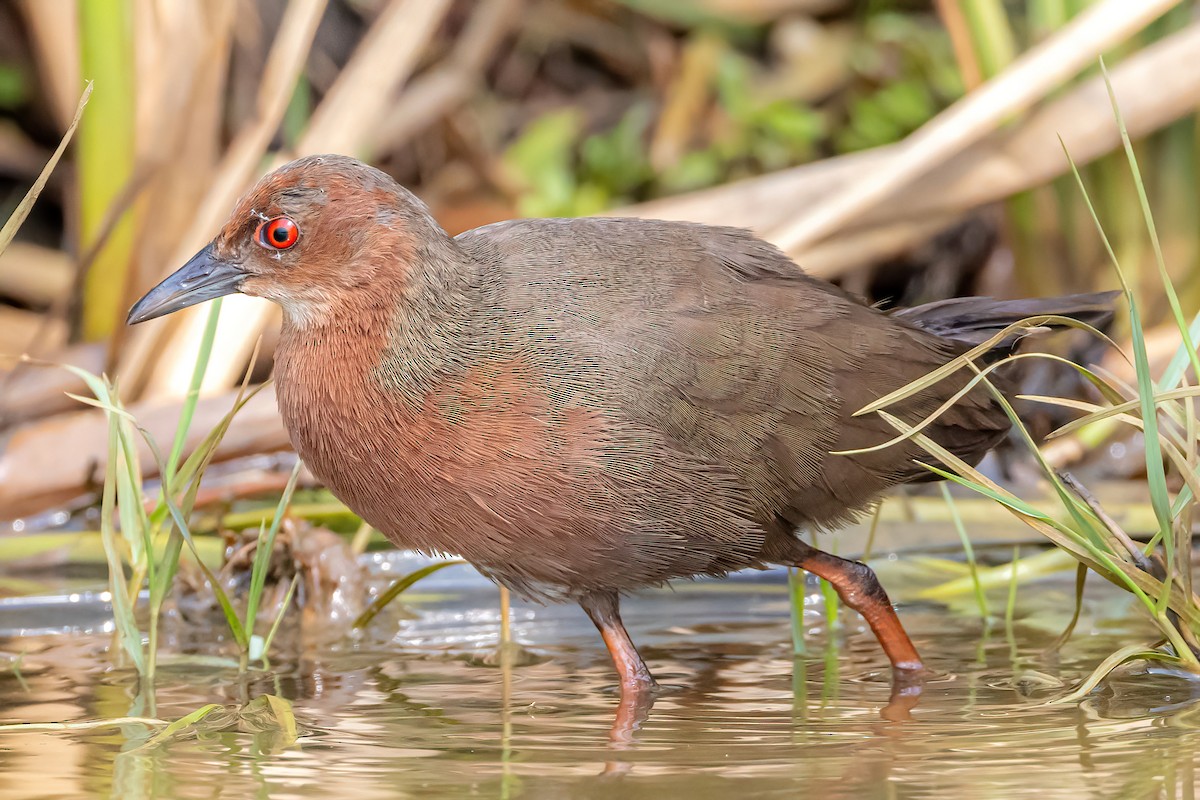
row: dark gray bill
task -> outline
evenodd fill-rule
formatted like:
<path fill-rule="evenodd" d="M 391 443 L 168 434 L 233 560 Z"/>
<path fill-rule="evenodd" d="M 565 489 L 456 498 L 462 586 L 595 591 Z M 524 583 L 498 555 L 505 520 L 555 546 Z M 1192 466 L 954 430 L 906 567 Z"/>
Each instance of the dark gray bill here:
<path fill-rule="evenodd" d="M 126 322 L 132 325 L 163 316 L 199 303 L 239 291 L 241 282 L 246 275 L 238 266 L 213 256 L 211 244 L 199 252 L 182 267 L 153 288 L 131 308 Z"/>

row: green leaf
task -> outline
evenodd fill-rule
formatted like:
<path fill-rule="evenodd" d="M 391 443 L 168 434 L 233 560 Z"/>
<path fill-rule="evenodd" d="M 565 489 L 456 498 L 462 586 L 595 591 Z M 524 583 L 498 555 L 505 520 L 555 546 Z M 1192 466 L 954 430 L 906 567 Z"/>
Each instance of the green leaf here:
<path fill-rule="evenodd" d="M 460 559 L 453 559 L 432 564 L 414 571 L 398 579 L 369 606 L 354 622 L 352 628 L 359 629 L 365 627 L 383 608 L 403 592 L 420 580 L 432 574 L 445 568 L 461 564 L 468 563 Z"/>
<path fill-rule="evenodd" d="M 260 528 L 252 569 L 244 626 L 248 632 L 253 632 L 273 549 L 274 542 L 295 488 L 303 464 L 298 460 L 295 465 L 283 492 L 279 499 L 271 525 L 265 532 Z"/>
<path fill-rule="evenodd" d="M 203 706 L 170 723 L 164 728 L 144 743 L 130 752 L 135 752 L 153 747 L 168 739 L 173 737 L 192 727 L 213 713 L 225 709 L 219 704 L 211 703 Z"/>
<path fill-rule="evenodd" d="M 118 420 L 115 416 L 109 416 L 108 460 L 101 504 L 101 535 L 108 565 L 110 593 L 113 606 L 114 621 L 119 641 L 141 675 L 145 669 L 145 659 L 140 632 L 137 627 L 128 584 L 126 580 L 121 552 L 121 540 L 113 529 L 117 481 Z"/>

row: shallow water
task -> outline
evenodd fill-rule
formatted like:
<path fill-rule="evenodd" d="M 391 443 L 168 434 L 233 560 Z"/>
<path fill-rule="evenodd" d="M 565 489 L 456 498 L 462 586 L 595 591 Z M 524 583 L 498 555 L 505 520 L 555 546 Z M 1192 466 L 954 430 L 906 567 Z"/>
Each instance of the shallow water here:
<path fill-rule="evenodd" d="M 903 603 L 901 615 L 936 676 L 918 698 L 891 700 L 885 659 L 856 616 L 842 611 L 842 627 L 829 637 L 814 592 L 806 615 L 808 655 L 793 657 L 785 575 L 761 572 L 720 583 L 688 583 L 625 601 L 626 622 L 665 689 L 638 730 L 614 730 L 615 677 L 595 630 L 575 607 L 515 607 L 514 632 L 536 660 L 507 670 L 488 665 L 497 640 L 496 592 L 456 567 L 408 601 L 416 615 L 400 622 L 398 634 L 316 648 L 239 682 L 235 670 L 194 659 L 162 667 L 153 709 L 130 671 L 110 667 L 105 609 L 99 603 L 15 600 L 0 605 L 0 652 L 24 653 L 18 669 L 0 673 L 0 722 L 63 721 L 146 715 L 175 720 L 207 702 L 235 705 L 270 692 L 293 699 L 301 737 L 291 746 L 269 732 L 205 731 L 141 748 L 149 729 L 137 724 L 95 731 L 0 732 L 0 797 L 352 797 L 701 798 L 734 796 L 852 798 L 1193 798 L 1200 727 L 1200 685 L 1169 674 L 1125 673 L 1078 705 L 1048 705 L 1118 646 L 1152 635 L 1125 598 L 1109 587 L 1092 587 L 1078 633 L 1057 656 L 1044 652 L 1071 612 L 1070 575 L 1023 587 L 1010 639 L 1002 620 L 986 629 L 968 601 L 960 612 L 929 604 Z M 895 597 L 911 596 L 917 570 L 902 558 L 879 569 Z M 45 632 L 69 617 L 71 632 Z"/>

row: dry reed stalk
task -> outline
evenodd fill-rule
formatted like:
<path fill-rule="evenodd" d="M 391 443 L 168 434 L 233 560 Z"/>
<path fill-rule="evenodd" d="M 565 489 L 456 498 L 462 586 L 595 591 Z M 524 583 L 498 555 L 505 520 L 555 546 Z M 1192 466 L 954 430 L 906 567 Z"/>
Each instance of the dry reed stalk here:
<path fill-rule="evenodd" d="M 948 33 L 963 82 L 968 91 L 975 89 L 982 83 L 982 73 L 971 42 L 970 30 L 962 8 L 960 0 L 935 0 L 935 6 Z"/>
<path fill-rule="evenodd" d="M 69 292 L 73 281 L 74 263 L 67 254 L 59 250 L 19 241 L 10 244 L 0 255 L 0 294 L 35 308 L 44 309 Z"/>
<path fill-rule="evenodd" d="M 450 8 L 450 0 L 391 0 L 369 30 L 329 93 L 315 111 L 309 126 L 297 145 L 297 156 L 323 152 L 355 153 L 368 141 L 395 100 L 397 91 L 405 84 L 418 65 L 419 60 Z"/>
<path fill-rule="evenodd" d="M 481 84 L 483 73 L 500 44 L 519 20 L 525 0 L 483 0 L 456 41 L 450 55 L 440 64 L 416 77 L 392 106 L 373 137 L 369 150 L 375 153 L 394 152 L 424 130 L 465 102 Z"/>
<path fill-rule="evenodd" d="M 802 252 L 877 205 L 880 201 L 909 185 L 930 170 L 996 129 L 1000 124 L 1023 111 L 1083 69 L 1093 64 L 1098 56 L 1132 36 L 1177 4 L 1179 0 L 1102 0 L 1079 15 L 1055 35 L 1023 54 L 1012 66 L 938 116 L 902 142 L 894 157 L 880 170 L 869 175 L 772 234 L 772 239 L 790 252 Z"/>
<path fill-rule="evenodd" d="M 684 155 L 694 140 L 699 122 L 712 97 L 714 76 L 727 46 L 722 38 L 712 33 L 702 32 L 690 39 L 683 47 L 677 72 L 665 93 L 665 104 L 655 127 L 649 150 L 650 162 L 655 170 L 662 171 L 674 166 Z"/>
<path fill-rule="evenodd" d="M 1089 162 L 1120 148 L 1121 140 L 1107 104 L 1108 98 L 1102 77 L 1096 75 L 1032 114 L 1013 129 L 998 132 L 973 148 L 947 160 L 915 182 L 884 197 L 883 202 L 856 218 L 856 224 L 870 225 L 924 217 L 927 213 L 961 210 L 996 200 L 1047 182 L 1066 173 L 1069 167 L 1057 143 L 1060 135 L 1078 164 Z M 1132 137 L 1143 137 L 1189 114 L 1200 105 L 1200 71 L 1194 68 L 1196 53 L 1200 51 L 1200 22 L 1162 39 L 1125 59 L 1110 74 Z"/>
<path fill-rule="evenodd" d="M 880 148 L 834 157 L 717 186 L 624 207 L 604 212 L 608 215 L 691 221 L 747 228 L 762 232 L 783 224 L 807 205 L 819 202 L 822 198 L 886 163 L 899 145 L 889 145 Z"/>
<path fill-rule="evenodd" d="M 147 172 L 147 184 L 139 202 L 153 210 L 154 220 L 146 219 L 139 232 L 141 274 L 130 284 L 130 301 L 136 298 L 178 246 L 180 230 L 189 230 L 195 210 L 208 187 L 221 150 L 229 58 L 238 17 L 236 0 L 184 3 L 173 0 L 167 9 L 157 9 L 162 0 L 137 0 L 139 54 L 137 139 L 139 144 L 138 163 Z M 169 225 L 155 224 L 163 219 L 173 222 Z"/>
<path fill-rule="evenodd" d="M 188 229 L 194 210 L 206 190 L 221 148 L 228 67 L 238 10 L 236 0 L 191 1 L 134 0 L 137 49 L 136 168 L 126 188 L 127 196 L 110 208 L 110 213 L 132 203 L 138 223 L 134 271 L 127 283 L 120 310 L 127 309 L 178 244 L 179 231 Z M 115 360 L 130 332 L 121 319 L 110 340 L 110 355 Z"/>
<path fill-rule="evenodd" d="M 962 219 L 962 215 L 953 213 L 933 213 L 920 220 L 909 220 L 857 230 L 851 234 L 822 241 L 804 254 L 803 266 L 806 272 L 812 275 L 830 278 L 838 276 L 853 267 L 877 263 L 917 248 Z"/>
<path fill-rule="evenodd" d="M 45 0 L 20 0 L 20 9 L 29 31 L 38 68 L 39 84 L 50 98 L 50 106 L 59 129 L 65 129 L 71 120 L 81 84 L 78 43 L 79 39 L 78 7 L 76 2 L 49 2 Z"/>

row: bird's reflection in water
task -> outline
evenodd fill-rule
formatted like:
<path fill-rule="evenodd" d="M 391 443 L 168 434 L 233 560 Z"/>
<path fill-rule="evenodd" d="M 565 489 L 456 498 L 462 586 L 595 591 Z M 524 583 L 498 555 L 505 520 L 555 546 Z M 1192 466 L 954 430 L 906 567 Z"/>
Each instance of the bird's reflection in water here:
<path fill-rule="evenodd" d="M 621 691 L 614 711 L 613 721 L 608 731 L 608 750 L 612 757 L 605 761 L 601 775 L 623 775 L 632 772 L 634 762 L 620 755 L 636 750 L 639 732 L 652 724 L 652 712 L 656 702 L 662 695 L 678 692 L 683 695 L 702 695 L 720 689 L 722 683 L 716 662 L 708 662 L 708 668 L 702 672 L 696 689 L 666 686 L 649 689 Z M 913 721 L 912 712 L 920 703 L 929 673 L 894 670 L 891 676 L 891 689 L 887 701 L 879 710 L 879 715 L 884 722 L 878 731 L 882 735 L 894 735 L 895 727 L 887 723 L 903 723 Z M 807 684 L 803 658 L 794 660 L 793 690 L 797 705 L 807 705 Z M 826 666 L 832 669 L 824 682 L 827 686 L 839 679 L 836 659 L 826 659 Z M 794 715 L 796 725 L 805 725 L 805 714 Z M 836 648 L 831 646 L 830 650 L 836 654 Z"/>

